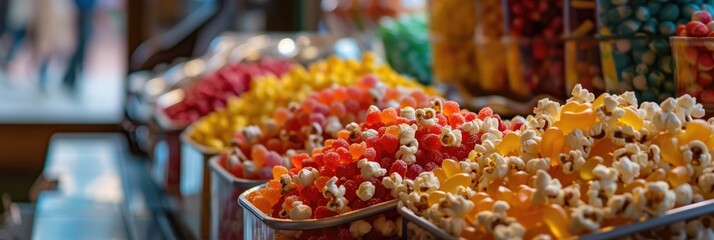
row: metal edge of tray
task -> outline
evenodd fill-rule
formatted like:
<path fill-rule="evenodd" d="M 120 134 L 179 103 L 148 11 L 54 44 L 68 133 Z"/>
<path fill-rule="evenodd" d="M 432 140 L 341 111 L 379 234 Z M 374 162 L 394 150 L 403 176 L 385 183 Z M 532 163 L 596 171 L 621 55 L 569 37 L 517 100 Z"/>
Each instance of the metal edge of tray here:
<path fill-rule="evenodd" d="M 238 178 L 234 176 L 230 173 L 218 163 L 220 156 L 221 155 L 217 155 L 210 158 L 209 162 L 209 166 L 213 172 L 217 174 L 223 179 L 229 181 L 231 185 L 246 189 L 254 187 L 263 184 L 267 183 L 267 180 L 260 180 L 246 179 Z"/>
<path fill-rule="evenodd" d="M 445 232 L 440 228 L 423 218 L 415 214 L 410 210 L 406 207 L 399 204 L 396 209 L 399 214 L 405 219 L 416 224 L 418 226 L 424 229 L 428 232 L 433 235 L 438 239 L 447 240 L 457 240 L 461 238 L 455 237 Z M 403 238 L 408 239 L 404 233 L 403 234 Z M 406 229 L 406 226 L 403 226 L 403 229 Z"/>
<path fill-rule="evenodd" d="M 217 155 L 223 152 L 222 150 L 219 150 L 204 146 L 196 142 L 192 139 L 190 138 L 189 134 L 195 130 L 195 124 L 201 121 L 202 118 L 197 121 L 196 121 L 187 127 L 185 129 L 181 134 L 180 138 L 182 143 L 185 143 L 189 145 L 200 152 L 205 155 Z"/>
<path fill-rule="evenodd" d="M 633 223 L 618 227 L 611 227 L 603 229 L 599 232 L 579 237 L 580 240 L 611 239 L 620 238 L 645 231 L 683 221 L 711 214 L 714 214 L 714 199 L 711 199 L 700 202 L 684 206 L 667 211 L 664 215 L 639 222 Z"/>
<path fill-rule="evenodd" d="M 247 190 L 239 196 L 239 204 L 266 225 L 274 229 L 287 230 L 307 230 L 318 229 L 336 226 L 352 222 L 395 209 L 398 200 L 396 199 L 385 202 L 361 209 L 331 217 L 320 219 L 297 220 L 281 219 L 277 219 L 266 215 L 252 205 L 246 198 L 247 195 L 261 188 L 265 187 L 265 183 Z"/>

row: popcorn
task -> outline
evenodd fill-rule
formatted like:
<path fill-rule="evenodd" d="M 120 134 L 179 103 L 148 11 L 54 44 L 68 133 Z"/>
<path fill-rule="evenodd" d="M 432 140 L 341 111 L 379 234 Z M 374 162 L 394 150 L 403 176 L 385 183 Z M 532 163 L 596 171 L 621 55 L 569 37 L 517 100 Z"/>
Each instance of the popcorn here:
<path fill-rule="evenodd" d="M 384 215 L 380 215 L 374 222 L 374 228 L 379 232 L 385 237 L 391 237 L 397 235 L 398 231 L 398 226 L 396 226 L 401 224 L 396 224 L 395 221 L 389 220 L 388 221 Z"/>
<path fill-rule="evenodd" d="M 608 197 L 613 195 L 617 188 L 618 171 L 615 169 L 606 167 L 600 164 L 593 169 L 593 175 L 600 179 L 600 183 L 601 189 L 607 192 Z"/>
<path fill-rule="evenodd" d="M 634 199 L 631 193 L 626 193 L 619 195 L 615 195 L 610 198 L 607 203 L 608 212 L 606 218 L 611 219 L 617 216 L 621 215 L 628 219 L 636 220 L 640 218 L 642 212 L 638 206 L 639 205 L 634 204 Z"/>
<path fill-rule="evenodd" d="M 607 133 L 607 128 L 608 124 L 605 122 L 596 122 L 591 128 L 588 133 L 589 136 L 595 140 L 602 139 L 608 136 Z"/>
<path fill-rule="evenodd" d="M 439 225 L 445 232 L 453 236 L 459 236 L 463 230 L 467 225 L 466 221 L 462 218 L 456 218 L 450 217 L 448 218 L 444 218 Z"/>
<path fill-rule="evenodd" d="M 445 216 L 450 217 L 454 217 L 463 218 L 466 214 L 470 213 L 473 208 L 475 207 L 473 202 L 459 195 L 455 195 L 451 193 L 446 193 L 446 196 L 439 201 L 438 205 L 438 209 L 443 212 Z"/>
<path fill-rule="evenodd" d="M 600 228 L 600 224 L 605 218 L 605 214 L 603 209 L 595 207 L 588 205 L 582 205 L 578 207 L 573 209 L 571 215 L 572 219 L 570 227 L 570 232 L 574 233 L 587 232 L 591 232 L 596 231 Z"/>
<path fill-rule="evenodd" d="M 580 129 L 575 129 L 566 136 L 566 144 L 570 149 L 575 150 L 581 151 L 583 156 L 587 156 L 590 154 L 591 148 L 593 144 L 593 140 L 590 136 L 586 136 Z"/>
<path fill-rule="evenodd" d="M 400 111 L 400 116 L 409 120 L 417 120 L 416 115 L 416 110 L 413 108 L 408 106 L 403 108 Z"/>
<path fill-rule="evenodd" d="M 325 198 L 339 198 L 344 196 L 345 192 L 346 191 L 344 186 L 337 186 L 336 183 L 338 181 L 337 177 L 332 177 L 327 181 L 325 186 L 322 190 L 322 193 Z"/>
<path fill-rule="evenodd" d="M 525 234 L 525 228 L 520 224 L 516 222 L 508 225 L 497 225 L 494 230 L 494 239 L 499 240 L 522 239 Z"/>
<path fill-rule="evenodd" d="M 387 173 L 386 169 L 381 168 L 380 164 L 376 162 L 371 162 L 366 159 L 362 159 L 357 163 L 359 169 L 360 167 L 362 178 L 367 179 L 375 177 L 379 177 L 383 176 Z"/>
<path fill-rule="evenodd" d="M 651 215 L 656 216 L 662 215 L 666 211 L 674 207 L 676 199 L 676 193 L 669 189 L 669 185 L 665 182 L 661 181 L 655 182 L 648 182 L 643 189 L 643 187 L 636 187 L 633 194 L 635 204 L 645 212 Z"/>
<path fill-rule="evenodd" d="M 619 146 L 623 146 L 628 143 L 632 143 L 639 142 L 641 138 L 641 132 L 634 130 L 634 128 L 628 125 L 624 126 L 619 126 L 612 128 L 612 132 L 607 136 L 610 136 L 613 143 Z"/>
<path fill-rule="evenodd" d="M 336 136 L 338 131 L 342 130 L 343 126 L 339 119 L 340 118 L 338 118 L 334 116 L 329 116 L 331 117 L 327 117 L 324 130 L 329 136 Z"/>
<path fill-rule="evenodd" d="M 425 126 L 432 126 L 438 123 L 438 119 L 435 118 L 436 114 L 437 114 L 435 110 L 430 108 L 420 108 L 422 109 L 417 109 L 416 112 L 417 124 L 419 124 Z"/>
<path fill-rule="evenodd" d="M 305 147 L 305 149 L 307 152 L 311 152 L 312 150 L 316 148 L 323 147 L 322 144 L 324 142 L 324 138 L 320 135 L 314 134 L 310 134 L 304 143 Z"/>
<path fill-rule="evenodd" d="M 469 135 L 475 135 L 481 131 L 483 123 L 483 121 L 479 119 L 475 119 L 472 121 L 470 121 L 463 123 L 460 128 L 469 133 Z"/>
<path fill-rule="evenodd" d="M 580 84 L 576 84 L 573 89 L 571 93 L 572 97 L 567 100 L 567 101 L 571 102 L 570 101 L 582 103 L 591 103 L 595 98 L 594 94 L 589 92 L 588 90 L 583 88 Z"/>
<path fill-rule="evenodd" d="M 567 154 L 563 153 L 560 154 L 558 160 L 559 165 L 562 166 L 563 172 L 567 174 L 571 174 L 575 171 L 579 171 L 586 162 L 583 156 L 586 155 L 582 151 L 578 150 L 570 150 Z"/>
<path fill-rule="evenodd" d="M 636 108 L 638 104 L 638 102 L 634 92 L 628 91 L 616 97 L 620 107 L 629 107 Z"/>
<path fill-rule="evenodd" d="M 352 222 L 349 229 L 350 233 L 353 238 L 360 238 L 368 234 L 372 229 L 372 225 L 366 221 L 364 220 L 357 220 L 359 221 Z"/>
<path fill-rule="evenodd" d="M 435 98 L 431 100 L 430 104 L 432 109 L 437 113 L 441 113 L 443 108 L 443 102 L 442 100 L 438 98 Z"/>
<path fill-rule="evenodd" d="M 580 189 L 580 184 L 574 183 L 559 191 L 557 197 L 548 199 L 553 203 L 560 205 L 564 207 L 576 207 L 584 204 L 580 199 L 581 194 Z"/>
<path fill-rule="evenodd" d="M 618 174 L 619 174 L 619 178 L 623 183 L 628 184 L 632 182 L 639 174 L 640 170 L 640 165 L 632 161 L 631 161 L 629 157 L 623 156 L 613 162 L 613 168 L 616 169 Z"/>
<path fill-rule="evenodd" d="M 367 201 L 372 198 L 375 192 L 375 187 L 371 182 L 367 181 L 365 181 L 360 184 L 356 193 L 357 197 L 363 201 Z"/>
<path fill-rule="evenodd" d="M 640 174 L 646 176 L 650 174 L 659 166 L 660 162 L 660 148 L 656 145 L 649 145 L 645 152 L 639 151 L 634 159 L 640 166 Z"/>
<path fill-rule="evenodd" d="M 430 193 L 434 191 L 439 189 L 440 185 L 440 183 L 439 179 L 435 176 L 433 172 L 423 172 L 415 179 L 414 180 L 414 188 L 417 192 L 422 193 Z"/>
<path fill-rule="evenodd" d="M 478 225 L 483 226 L 487 233 L 493 233 L 495 239 L 521 239 L 525 233 L 525 229 L 512 217 L 507 217 L 506 212 L 510 207 L 505 201 L 495 201 L 492 211 L 485 211 L 477 214 L 476 218 Z"/>
<path fill-rule="evenodd" d="M 711 155 L 708 150 L 706 145 L 702 142 L 698 140 L 694 140 L 688 144 L 682 147 L 682 151 L 683 157 L 684 162 L 689 164 L 694 168 L 695 174 L 700 175 L 703 169 L 709 167 L 711 164 Z"/>
<path fill-rule="evenodd" d="M 602 122 L 607 122 L 609 123 L 614 122 L 618 119 L 624 116 L 625 112 L 622 108 L 619 107 L 619 103 L 616 95 L 613 95 L 604 97 L 604 104 L 596 109 L 596 115 L 598 119 Z"/>
<path fill-rule="evenodd" d="M 691 185 L 687 183 L 684 183 L 674 188 L 675 196 L 676 194 L 675 202 L 675 206 L 682 206 L 687 205 L 692 203 L 693 199 L 693 190 Z"/>
<path fill-rule="evenodd" d="M 526 166 L 526 165 L 522 159 L 514 156 L 505 157 L 505 158 L 508 164 L 509 170 L 514 171 L 520 171 L 525 170 Z"/>
<path fill-rule="evenodd" d="M 535 117 L 531 116 L 527 116 L 525 125 L 529 128 L 535 130 L 537 130 L 537 132 L 542 133 L 555 122 L 553 115 L 547 115 L 543 114 L 545 115 L 538 115 Z"/>
<path fill-rule="evenodd" d="M 449 126 L 444 126 L 440 135 L 439 138 L 442 145 L 448 147 L 457 147 L 461 145 L 462 138 L 462 134 L 460 130 L 456 129 L 451 130 L 453 129 Z"/>
<path fill-rule="evenodd" d="M 536 174 L 539 170 L 548 171 L 550 168 L 550 159 L 548 158 L 533 158 L 535 159 L 530 159 L 526 164 L 526 172 L 532 175 Z"/>
<path fill-rule="evenodd" d="M 409 209 L 413 212 L 418 214 L 421 213 L 430 207 L 428 203 L 428 194 L 424 193 L 410 192 L 412 193 L 400 193 L 400 198 L 402 202 Z"/>
<path fill-rule="evenodd" d="M 314 180 L 318 178 L 319 177 L 319 173 L 315 168 L 309 167 L 307 167 L 300 170 L 297 175 L 293 176 L 293 181 L 298 183 L 301 186 L 305 187 L 313 184 Z"/>
<path fill-rule="evenodd" d="M 543 98 L 537 102 L 537 106 L 534 109 L 534 113 L 536 117 L 544 115 L 554 116 L 558 115 L 560 106 L 560 104 L 547 98 Z"/>
<path fill-rule="evenodd" d="M 550 175 L 546 171 L 539 170 L 536 175 L 535 188 L 535 192 L 532 197 L 532 204 L 542 205 L 548 203 L 550 199 L 554 199 L 557 198 L 562 186 L 558 179 L 552 179 Z"/>
<path fill-rule="evenodd" d="M 609 189 L 604 189 L 600 181 L 596 180 L 591 182 L 587 194 L 588 204 L 597 207 L 604 207 L 605 205 L 613 195 L 615 191 L 609 191 Z"/>
<path fill-rule="evenodd" d="M 358 142 L 362 140 L 362 133 L 361 128 L 358 123 L 353 122 L 346 125 L 345 128 L 349 133 L 349 140 L 352 142 Z"/>
<path fill-rule="evenodd" d="M 247 127 L 242 130 L 242 133 L 245 138 L 247 143 L 250 144 L 256 144 L 261 136 L 262 134 L 261 128 L 257 126 L 253 125 Z"/>
<path fill-rule="evenodd" d="M 661 110 L 654 115 L 652 122 L 656 129 L 673 133 L 677 133 L 681 130 L 682 122 L 674 112 L 675 104 L 675 99 L 669 98 L 662 102 L 660 106 Z"/>
<path fill-rule="evenodd" d="M 714 167 L 710 167 L 703 170 L 702 169 L 702 173 L 697 180 L 699 188 L 702 192 L 703 194 L 708 195 L 713 194 L 714 192 Z"/>
<path fill-rule="evenodd" d="M 391 190 L 390 194 L 395 198 L 399 197 L 400 193 L 405 192 L 407 191 L 407 187 L 403 184 L 403 180 L 400 174 L 396 173 L 392 173 L 389 177 L 385 177 L 382 179 L 382 183 L 384 187 Z"/>
<path fill-rule="evenodd" d="M 685 122 L 689 121 L 694 117 L 699 118 L 704 117 L 705 111 L 702 105 L 695 102 L 697 100 L 688 94 L 686 94 L 676 99 L 676 105 L 677 107 L 675 111 L 677 115 L 681 122 Z"/>
<path fill-rule="evenodd" d="M 368 139 L 373 137 L 378 136 L 378 132 L 376 130 L 372 129 L 368 129 L 364 131 L 362 131 L 361 135 L 362 139 Z"/>
<path fill-rule="evenodd" d="M 492 117 L 488 117 L 483 120 L 483 122 L 481 126 L 481 132 L 485 133 L 489 133 L 493 135 L 496 139 L 501 139 L 503 135 L 501 131 L 499 131 L 498 126 L 499 128 L 499 123 L 498 119 Z"/>
<path fill-rule="evenodd" d="M 310 219 L 312 216 L 312 210 L 309 206 L 305 205 L 300 201 L 296 201 L 292 203 L 292 208 L 289 213 L 290 219 L 295 220 L 301 220 Z"/>
<path fill-rule="evenodd" d="M 414 164 L 416 161 L 416 154 L 418 150 L 418 142 L 414 141 L 414 145 L 407 146 L 405 145 L 400 146 L 395 156 L 395 158 L 399 159 L 405 162 L 409 165 Z"/>
<path fill-rule="evenodd" d="M 294 181 L 293 183 L 293 178 L 289 177 L 291 176 L 287 174 L 284 174 L 280 176 L 280 181 L 282 194 L 284 194 L 293 189 L 297 188 L 297 185 Z"/>

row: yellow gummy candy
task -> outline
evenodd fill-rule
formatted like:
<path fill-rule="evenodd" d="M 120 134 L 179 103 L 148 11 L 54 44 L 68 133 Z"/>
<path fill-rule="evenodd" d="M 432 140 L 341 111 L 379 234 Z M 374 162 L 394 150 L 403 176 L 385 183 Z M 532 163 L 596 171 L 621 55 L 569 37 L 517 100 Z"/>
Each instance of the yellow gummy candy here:
<path fill-rule="evenodd" d="M 698 140 L 702 142 L 707 143 L 710 138 L 712 134 L 712 130 L 708 123 L 704 121 L 699 119 L 695 119 L 686 123 L 685 128 L 686 130 L 684 131 L 678 136 L 680 145 L 685 145 L 689 143 L 694 140 Z"/>
<path fill-rule="evenodd" d="M 518 153 L 518 151 L 521 147 L 521 144 L 519 136 L 515 133 L 511 132 L 513 133 L 506 134 L 499 145 L 498 148 L 499 153 L 500 153 L 505 156 L 510 156 Z"/>
<path fill-rule="evenodd" d="M 579 112 L 575 112 L 567 111 L 563 112 L 561 116 L 561 120 L 557 121 L 553 126 L 557 127 L 566 135 L 573 131 L 575 129 L 580 129 L 586 131 L 590 129 L 595 122 L 596 118 L 595 113 L 589 107 L 584 110 Z"/>
<path fill-rule="evenodd" d="M 437 204 L 440 200 L 446 196 L 446 192 L 442 191 L 434 191 L 430 193 L 428 199 L 428 204 L 431 205 Z"/>
<path fill-rule="evenodd" d="M 666 161 L 675 166 L 680 166 L 684 165 L 682 157 L 682 153 L 679 147 L 679 142 L 677 138 L 674 138 L 672 134 L 666 133 L 668 134 L 661 134 L 656 137 L 653 141 L 654 144 L 658 145 L 661 150 L 661 155 L 662 159 Z"/>
<path fill-rule="evenodd" d="M 551 127 L 544 132 L 542 136 L 541 147 L 541 157 L 549 157 L 553 166 L 557 165 L 557 158 L 560 153 L 565 145 L 565 142 L 563 132 L 557 128 Z"/>
<path fill-rule="evenodd" d="M 632 127 L 636 130 L 638 130 L 642 128 L 644 124 L 644 120 L 638 115 L 636 111 L 631 108 L 624 108 L 625 112 L 624 116 L 622 118 L 618 119 L 618 121 L 624 124 L 628 125 Z"/>
<path fill-rule="evenodd" d="M 553 234 L 554 234 L 557 239 L 562 239 L 570 236 L 568 229 L 570 225 L 566 212 L 561 206 L 554 204 L 549 204 L 543 209 L 544 220 Z"/>
<path fill-rule="evenodd" d="M 445 175 L 447 179 L 450 178 L 455 175 L 462 172 L 461 168 L 457 162 L 451 159 L 445 159 L 442 163 L 442 168 L 444 171 Z"/>
<path fill-rule="evenodd" d="M 454 175 L 446 180 L 441 186 L 440 190 L 444 191 L 445 192 L 456 193 L 456 188 L 459 186 L 469 186 L 471 182 L 471 179 L 469 175 L 465 173 L 460 173 L 455 175 Z"/>
<path fill-rule="evenodd" d="M 437 178 L 440 182 L 442 184 L 444 183 L 447 178 L 447 176 L 442 168 L 436 168 L 432 170 L 432 171 Z"/>

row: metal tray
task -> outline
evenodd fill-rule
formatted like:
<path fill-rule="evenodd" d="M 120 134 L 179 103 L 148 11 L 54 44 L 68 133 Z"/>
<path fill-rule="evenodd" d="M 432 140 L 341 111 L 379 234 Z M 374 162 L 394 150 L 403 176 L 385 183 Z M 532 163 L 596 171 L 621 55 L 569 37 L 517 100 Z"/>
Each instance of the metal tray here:
<path fill-rule="evenodd" d="M 265 214 L 251 204 L 246 198 L 248 194 L 261 188 L 265 187 L 265 184 L 252 188 L 242 193 L 239 198 L 239 203 L 246 211 L 244 211 L 244 239 L 274 239 L 276 235 L 276 231 L 283 230 L 313 230 L 338 226 L 379 214 L 387 212 L 394 209 L 398 201 L 397 199 L 385 202 L 362 209 L 353 211 L 347 213 L 332 217 L 320 219 L 298 220 L 280 219 L 274 218 Z"/>
<path fill-rule="evenodd" d="M 228 172 L 224 167 L 220 166 L 219 161 L 220 156 L 213 156 L 209 162 L 209 166 L 212 171 L 211 178 L 211 194 L 210 198 L 211 212 L 211 235 L 212 239 L 242 239 L 243 235 L 242 227 L 243 225 L 243 210 L 238 203 L 239 196 L 247 189 L 266 183 L 268 180 L 254 180 L 237 178 Z"/>
<path fill-rule="evenodd" d="M 572 238 L 571 239 L 591 240 L 606 239 L 618 239 L 630 236 L 639 233 L 680 222 L 708 215 L 714 214 L 714 198 L 697 203 L 692 204 L 667 211 L 665 215 L 658 217 L 649 219 L 645 221 L 633 223 L 617 227 L 610 227 L 604 228 L 599 232 Z M 408 221 L 415 224 L 433 235 L 438 239 L 453 240 L 462 239 L 450 235 L 432 223 L 417 215 L 407 208 L 399 205 L 396 210 L 404 219 L 404 227 Z M 403 239 L 407 239 L 406 226 L 403 229 Z"/>

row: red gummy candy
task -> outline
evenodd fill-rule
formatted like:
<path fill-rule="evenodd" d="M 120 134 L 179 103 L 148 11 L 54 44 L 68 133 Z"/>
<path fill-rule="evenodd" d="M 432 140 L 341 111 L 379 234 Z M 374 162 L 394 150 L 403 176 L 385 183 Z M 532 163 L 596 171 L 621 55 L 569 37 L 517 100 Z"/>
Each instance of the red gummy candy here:
<path fill-rule="evenodd" d="M 381 147 L 382 150 L 390 154 L 393 154 L 397 152 L 399 145 L 399 140 L 394 137 L 390 136 L 392 135 L 385 134 L 380 137 L 379 143 Z"/>
<path fill-rule="evenodd" d="M 314 212 L 314 218 L 319 219 L 330 217 L 338 215 L 338 213 L 330 210 L 325 206 L 318 206 Z"/>
<path fill-rule="evenodd" d="M 324 155 L 323 160 L 326 166 L 330 167 L 332 169 L 336 169 L 339 164 L 340 156 L 338 153 L 334 152 L 329 152 Z"/>
<path fill-rule="evenodd" d="M 334 140 L 332 144 L 332 148 L 335 149 L 337 149 L 341 147 L 346 149 L 347 147 L 348 149 L 350 144 L 344 139 L 339 139 L 339 138 L 335 140 Z"/>
<path fill-rule="evenodd" d="M 427 162 L 424 166 L 424 171 L 430 172 L 434 169 L 439 167 L 440 166 L 433 162 Z"/>
<path fill-rule="evenodd" d="M 448 117 L 449 117 L 454 113 L 456 113 L 460 111 L 460 108 L 458 103 L 454 101 L 445 101 L 443 107 L 443 114 Z"/>
<path fill-rule="evenodd" d="M 408 166 L 407 166 L 406 162 L 405 162 L 401 160 L 396 160 L 391 166 L 389 170 L 389 174 L 396 173 L 400 174 L 401 176 L 405 176 L 406 171 Z"/>
<path fill-rule="evenodd" d="M 349 201 L 347 202 L 352 202 L 355 198 L 356 200 L 356 191 L 358 187 L 353 180 L 347 180 L 346 182 L 342 184 L 345 188 L 345 193 L 344 197 Z"/>
<path fill-rule="evenodd" d="M 365 158 L 370 161 L 374 161 L 375 160 L 377 156 L 377 152 L 374 148 L 370 147 L 368 147 L 365 151 L 362 157 Z"/>
<path fill-rule="evenodd" d="M 478 113 L 478 118 L 481 120 L 486 119 L 484 118 L 489 117 L 493 115 L 493 110 L 489 107 L 484 107 L 486 108 L 482 108 Z"/>
<path fill-rule="evenodd" d="M 349 179 L 354 178 L 355 175 L 359 174 L 357 166 L 357 163 L 352 163 L 348 164 L 342 164 L 336 168 L 335 172 L 335 176 L 341 179 L 341 178 L 345 177 L 343 178 Z"/>
<path fill-rule="evenodd" d="M 352 161 L 352 157 L 350 153 L 347 149 L 343 147 L 340 147 L 336 149 L 335 152 L 339 154 L 340 159 L 340 163 L 349 163 Z M 334 144 L 333 145 L 334 147 Z"/>
<path fill-rule="evenodd" d="M 302 168 L 302 162 L 305 160 L 309 159 L 310 157 L 308 154 L 304 153 L 299 153 L 301 154 L 296 154 L 291 157 L 291 162 L 295 168 Z"/>
<path fill-rule="evenodd" d="M 436 117 L 438 120 L 438 124 L 444 126 L 448 125 L 449 123 L 447 117 L 442 114 L 437 114 Z"/>
<path fill-rule="evenodd" d="M 434 151 L 438 151 L 442 146 L 438 136 L 439 135 L 430 133 L 423 136 L 420 142 L 420 147 L 422 147 L 427 150 Z"/>
<path fill-rule="evenodd" d="M 470 122 L 471 121 L 475 120 L 478 116 L 477 114 L 472 112 L 469 112 L 465 114 L 464 115 L 465 120 Z"/>
<path fill-rule="evenodd" d="M 320 167 L 319 171 L 319 175 L 322 176 L 331 177 L 336 175 L 335 170 L 333 170 L 337 168 L 337 166 L 336 166 L 333 168 L 330 167 L 332 166 L 327 165 L 325 166 Z"/>
<path fill-rule="evenodd" d="M 413 164 L 409 166 L 406 172 L 405 177 L 412 180 L 419 176 L 419 174 L 423 172 L 424 170 L 421 165 L 415 164 Z"/>

